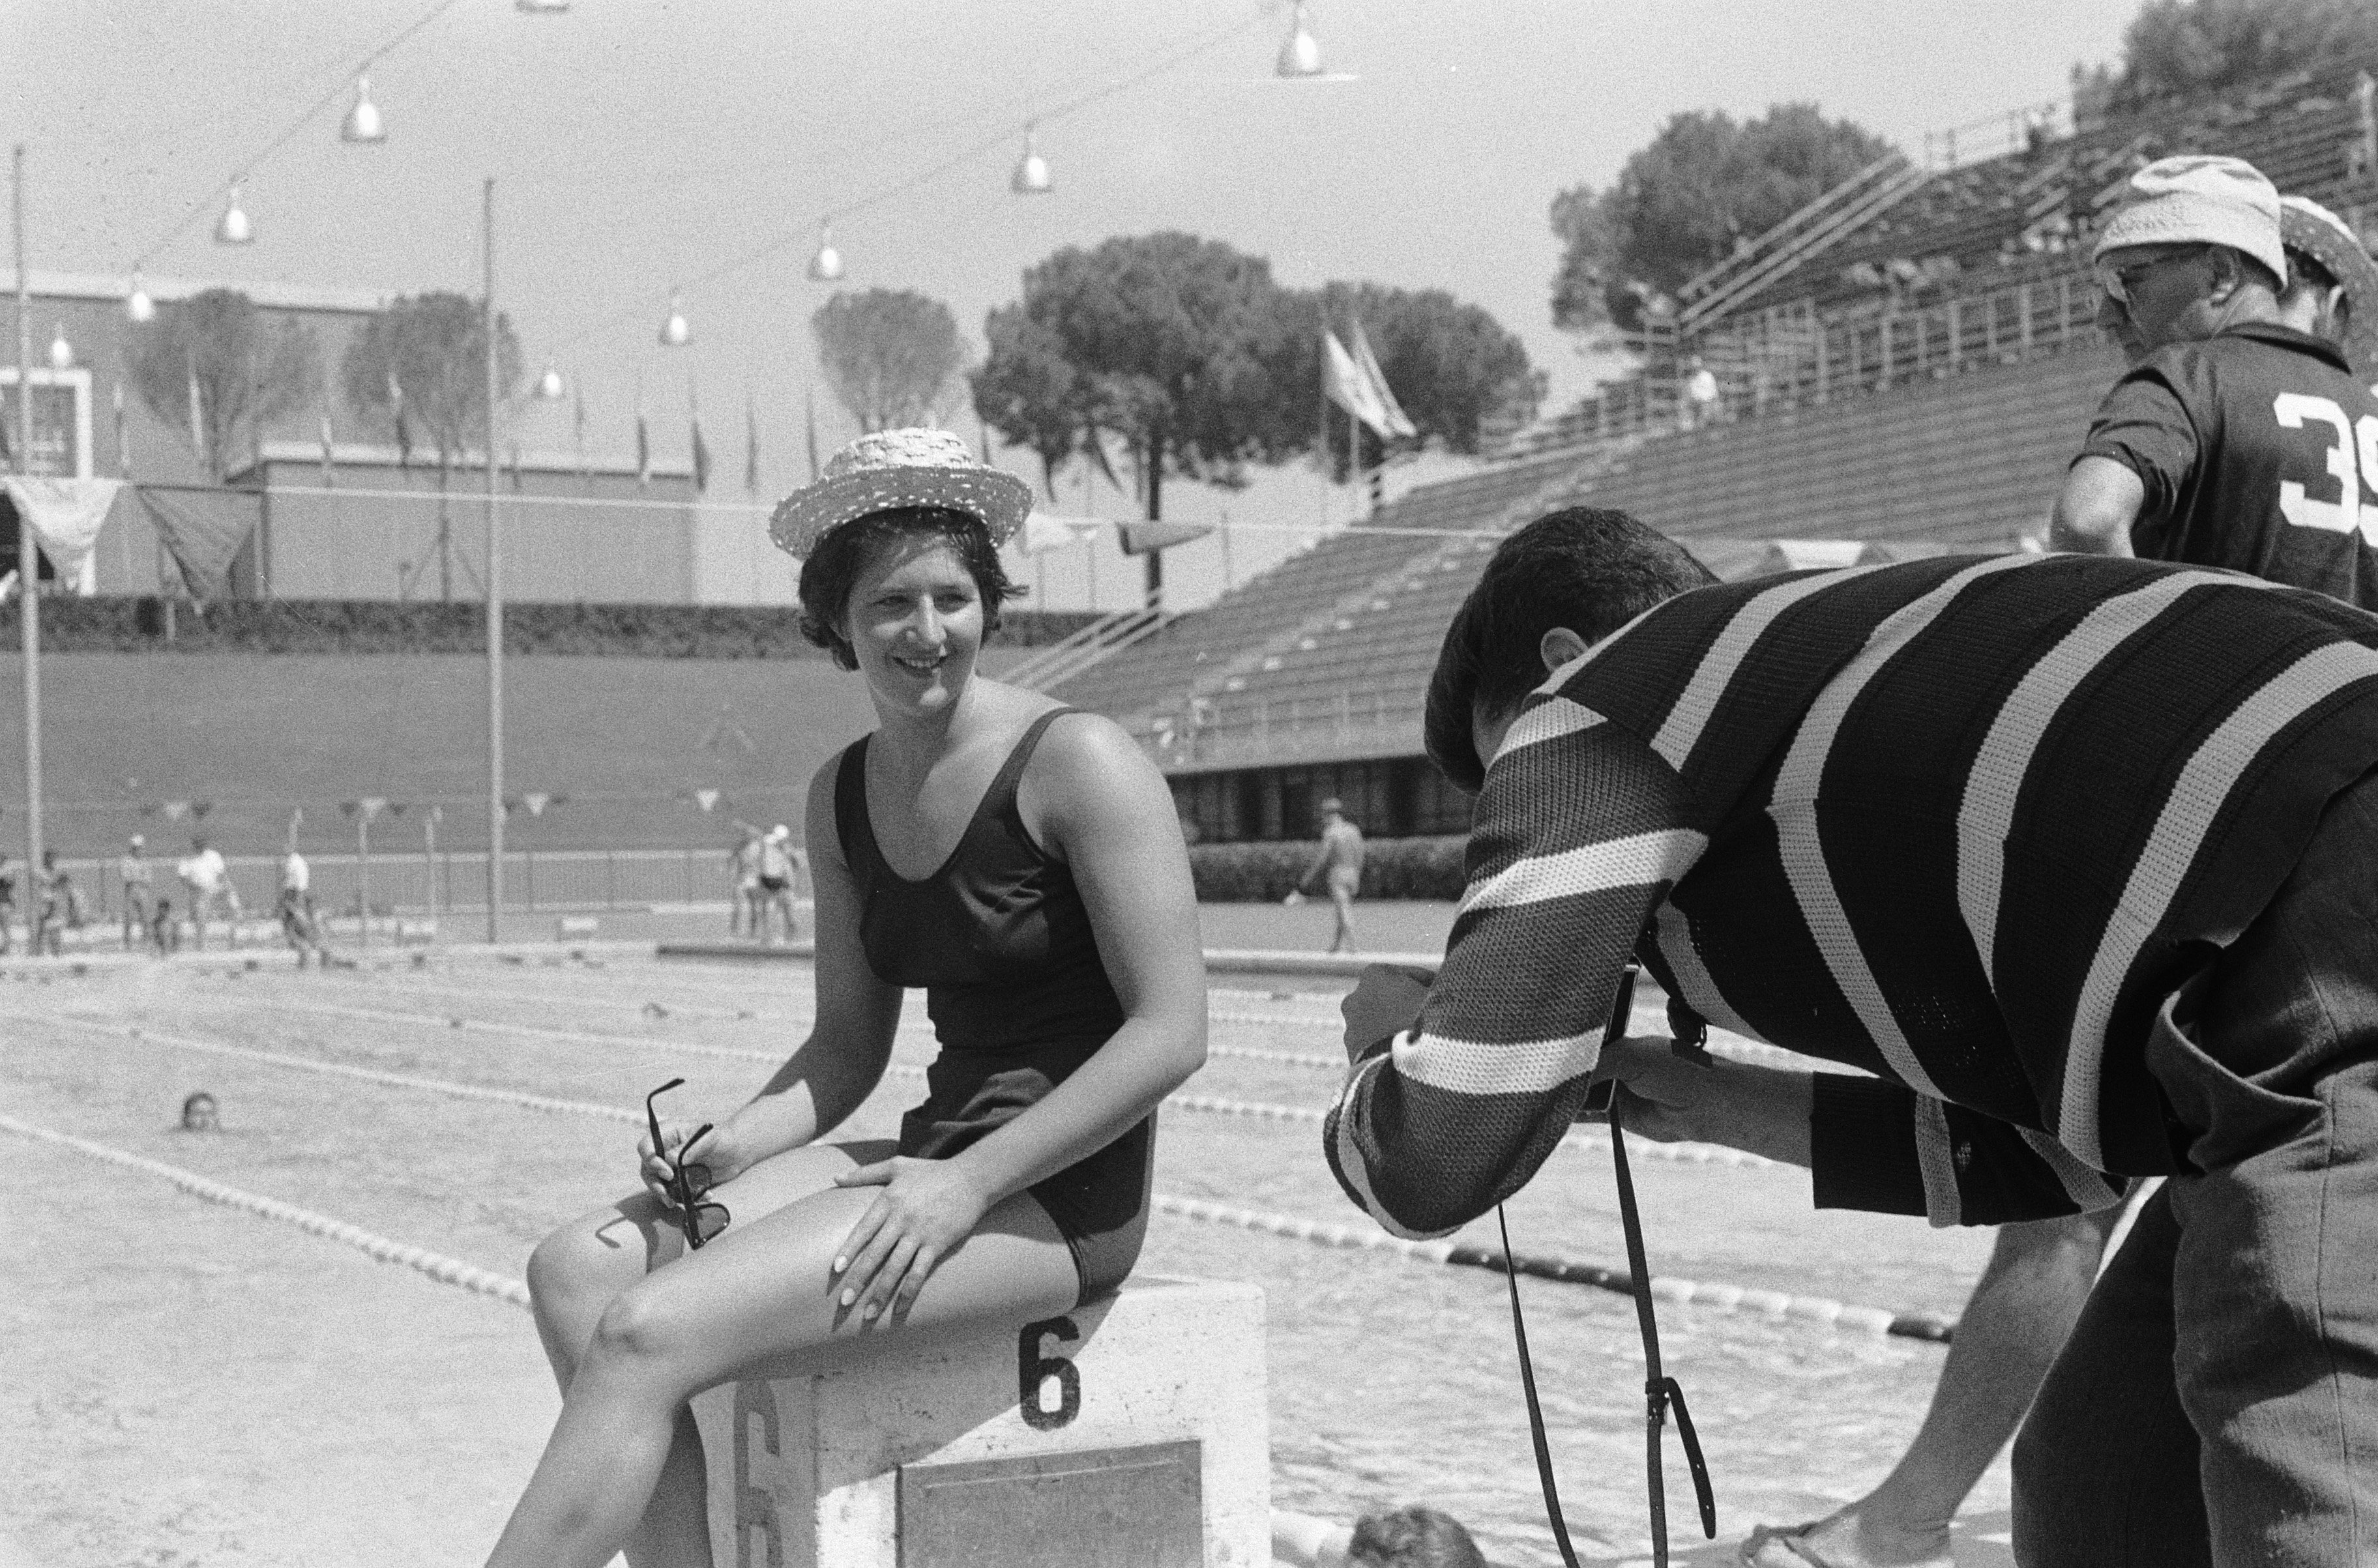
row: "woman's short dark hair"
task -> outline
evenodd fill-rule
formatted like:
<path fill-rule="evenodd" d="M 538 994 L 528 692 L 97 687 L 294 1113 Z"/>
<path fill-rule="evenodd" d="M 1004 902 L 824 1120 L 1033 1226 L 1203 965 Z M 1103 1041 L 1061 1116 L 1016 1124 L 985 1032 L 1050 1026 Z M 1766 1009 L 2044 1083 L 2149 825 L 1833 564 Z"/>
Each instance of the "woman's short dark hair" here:
<path fill-rule="evenodd" d="M 1438 769 L 1458 786 L 1474 792 L 1483 782 L 1485 760 L 1477 758 L 1471 737 L 1472 709 L 1507 713 L 1545 678 L 1539 646 L 1547 630 L 1567 627 L 1591 645 L 1666 598 L 1717 580 L 1682 546 L 1622 511 L 1572 507 L 1544 516 L 1515 532 L 1498 547 L 1447 629 L 1428 692 L 1424 723 L 1425 749 Z"/>
<path fill-rule="evenodd" d="M 984 606 L 986 634 L 999 628 L 1001 604 L 1027 592 L 1009 579 L 983 521 L 972 514 L 946 509 L 919 507 L 894 509 L 867 514 L 827 532 L 802 565 L 799 587 L 801 633 L 812 643 L 829 651 L 837 667 L 854 671 L 858 666 L 854 651 L 842 628 L 850 595 L 870 562 L 888 545 L 919 537 L 938 537 L 954 548 L 978 589 Z"/>
<path fill-rule="evenodd" d="M 1350 1562 L 1366 1568 L 1488 1568 L 1468 1530 L 1450 1516 L 1429 1507 L 1416 1505 L 1363 1516 L 1354 1527 L 1347 1554 Z"/>

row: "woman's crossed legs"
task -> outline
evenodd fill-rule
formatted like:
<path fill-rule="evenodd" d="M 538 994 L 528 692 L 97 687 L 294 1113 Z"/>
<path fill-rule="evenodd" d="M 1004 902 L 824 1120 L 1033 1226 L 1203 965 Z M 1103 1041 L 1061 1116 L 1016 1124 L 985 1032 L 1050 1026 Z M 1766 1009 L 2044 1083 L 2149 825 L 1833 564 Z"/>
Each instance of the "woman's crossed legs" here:
<path fill-rule="evenodd" d="M 562 1413 L 529 1485 L 489 1560 L 490 1564 L 597 1568 L 623 1549 L 635 1568 L 711 1568 L 703 1460 L 687 1402 L 696 1393 L 741 1375 L 785 1371 L 830 1341 L 1005 1318 L 1023 1322 L 1065 1311 L 1079 1293 L 1073 1255 L 1044 1208 L 1027 1193 L 1003 1200 L 964 1243 L 941 1261 L 905 1320 L 864 1319 L 859 1306 L 843 1308 L 834 1258 L 880 1190 L 835 1187 L 835 1176 L 894 1153 L 889 1143 L 856 1143 L 799 1149 L 763 1162 L 713 1194 L 733 1213 L 730 1227 L 698 1251 L 689 1253 L 669 1213 L 644 1193 L 582 1216 L 546 1237 L 531 1258 L 529 1278 L 540 1335 L 565 1395 Z"/>

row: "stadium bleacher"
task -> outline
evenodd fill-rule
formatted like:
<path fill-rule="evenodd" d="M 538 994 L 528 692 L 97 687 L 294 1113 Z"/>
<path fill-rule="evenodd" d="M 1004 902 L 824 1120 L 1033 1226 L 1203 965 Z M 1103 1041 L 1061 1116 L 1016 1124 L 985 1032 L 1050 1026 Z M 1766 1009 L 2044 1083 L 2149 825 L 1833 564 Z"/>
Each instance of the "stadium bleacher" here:
<path fill-rule="evenodd" d="M 1712 422 L 1683 430 L 1675 383 L 1644 377 L 1537 429 L 1499 463 L 1403 496 L 1361 532 L 1335 535 L 1060 687 L 1065 700 L 1117 717 L 1171 776 L 1185 821 L 1205 837 L 1303 837 L 1316 796 L 1363 792 L 1375 832 L 1448 831 L 1461 814 L 1421 760 L 1421 707 L 1444 629 L 1501 533 L 1568 501 L 1624 509 L 1682 540 L 1722 577 L 1941 553 L 2036 547 L 2058 482 L 2121 360 L 2089 323 L 2097 299 L 2084 267 L 2086 234 L 2133 168 L 2177 151 L 2231 152 L 2357 221 L 2378 205 L 2378 92 L 2360 61 L 2341 61 L 2206 102 L 2168 105 L 1936 174 L 1670 352 L 1700 355 L 1726 388 Z"/>

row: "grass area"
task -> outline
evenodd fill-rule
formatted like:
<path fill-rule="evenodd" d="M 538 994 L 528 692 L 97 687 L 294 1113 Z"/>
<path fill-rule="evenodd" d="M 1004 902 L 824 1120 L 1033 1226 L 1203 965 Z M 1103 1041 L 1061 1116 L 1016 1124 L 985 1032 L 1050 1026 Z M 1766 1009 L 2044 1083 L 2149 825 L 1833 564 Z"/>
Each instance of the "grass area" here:
<path fill-rule="evenodd" d="M 178 852 L 188 825 L 139 815 L 143 803 L 213 800 L 204 827 L 228 854 L 270 853 L 278 847 L 293 804 L 305 808 L 306 844 L 334 850 L 354 845 L 339 803 L 373 795 L 405 803 L 449 799 L 440 842 L 460 848 L 484 843 L 486 695 L 484 662 L 466 655 L 183 654 L 173 657 L 62 653 L 42 659 L 44 777 L 50 842 L 69 855 L 112 852 L 128 832 L 146 831 L 154 849 Z M 811 773 L 873 722 L 860 681 L 823 662 L 546 656 L 507 663 L 507 790 L 570 796 L 535 820 L 516 812 L 507 832 L 511 846 L 545 848 L 727 844 L 732 817 L 796 822 Z M 0 770 L 15 823 L 23 773 L 22 731 L 0 725 Z M 417 816 L 385 823 L 375 841 L 412 849 L 421 843 Z M 696 788 L 721 788 L 726 797 L 710 815 L 673 795 Z M 0 657 L 0 682 L 13 689 L 21 677 L 18 656 Z"/>

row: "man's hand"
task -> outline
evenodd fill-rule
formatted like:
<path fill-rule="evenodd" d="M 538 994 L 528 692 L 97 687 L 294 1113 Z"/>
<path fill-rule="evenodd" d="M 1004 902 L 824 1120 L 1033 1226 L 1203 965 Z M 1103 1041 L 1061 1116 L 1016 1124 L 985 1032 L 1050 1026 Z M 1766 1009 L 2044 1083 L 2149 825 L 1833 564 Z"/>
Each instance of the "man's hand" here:
<path fill-rule="evenodd" d="M 1378 1045 L 1411 1028 L 1416 1023 L 1435 977 L 1433 971 L 1375 964 L 1362 969 L 1355 987 L 1341 999 L 1341 1012 L 1346 1022 L 1344 1039 L 1350 1063 L 1360 1059 Z"/>
<path fill-rule="evenodd" d="M 1661 1035 L 1614 1040 L 1605 1045 L 1593 1077 L 1616 1081 L 1626 1130 L 1655 1142 L 1711 1142 L 1806 1167 L 1810 1162 L 1809 1117 L 1812 1105 L 1812 1073 L 1764 1068 L 1713 1057 L 1706 1067 L 1675 1051 L 1674 1042 Z"/>

